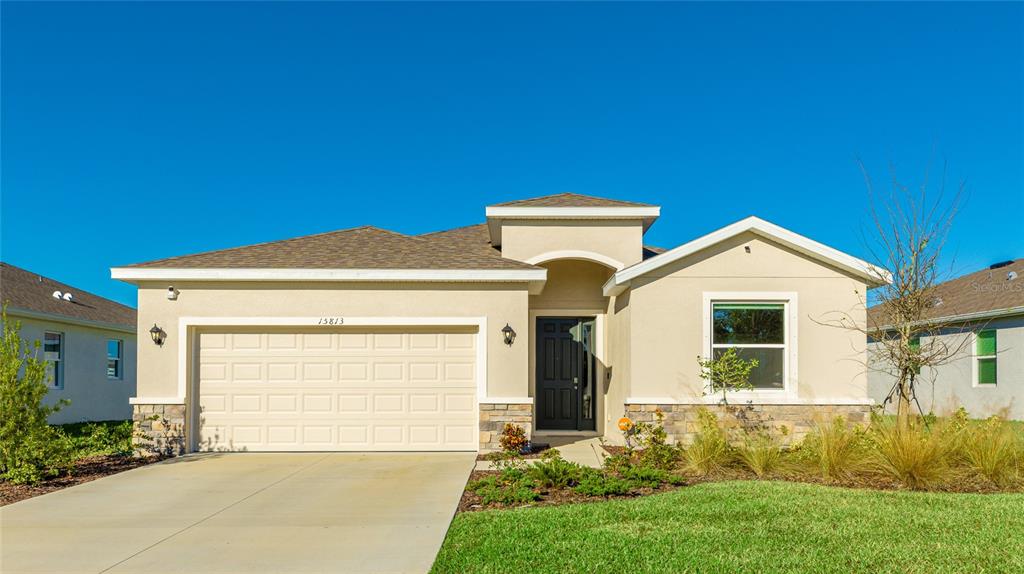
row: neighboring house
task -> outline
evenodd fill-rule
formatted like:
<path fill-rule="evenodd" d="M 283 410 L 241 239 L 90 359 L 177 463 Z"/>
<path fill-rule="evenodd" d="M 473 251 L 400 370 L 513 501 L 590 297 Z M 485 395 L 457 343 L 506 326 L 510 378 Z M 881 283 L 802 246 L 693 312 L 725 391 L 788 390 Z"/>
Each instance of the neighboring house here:
<path fill-rule="evenodd" d="M 658 206 L 565 194 L 487 206 L 486 223 L 416 236 L 363 227 L 112 268 L 112 276 L 139 286 L 140 331 L 157 333 L 141 346 L 136 421 L 157 440 L 183 440 L 183 450 L 487 450 L 497 448 L 499 432 L 506 421 L 522 425 L 532 434 L 571 433 L 622 438 L 616 422 L 627 413 L 635 419 L 650 419 L 658 407 L 667 413 L 666 427 L 675 439 L 687 439 L 698 407 L 719 400 L 705 394 L 696 359 L 735 346 L 761 362 L 753 376 L 755 390 L 730 397 L 735 402 L 751 401 L 757 413 L 802 430 L 818 416 L 844 413 L 859 421 L 869 409 L 862 333 L 823 326 L 817 320 L 839 310 L 858 316 L 858 303 L 876 276 L 865 262 L 752 216 L 668 251 L 643 246 L 643 235 L 661 214 Z M 155 429 L 146 425 L 151 412 L 162 417 Z"/>
<path fill-rule="evenodd" d="M 923 411 L 946 415 L 963 406 L 972 417 L 983 418 L 996 414 L 1024 421 L 1024 276 L 1024 258 L 993 265 L 989 268 L 948 281 L 937 286 L 934 291 L 934 302 L 927 319 L 947 326 L 940 335 L 949 347 L 960 351 L 951 362 L 932 368 L 925 367 L 920 374 L 917 395 Z M 883 403 L 896 379 L 877 358 L 872 357 L 872 365 L 868 377 L 870 394 L 879 404 Z M 879 328 L 887 325 L 879 305 L 869 309 L 870 322 Z M 896 407 L 888 403 L 887 409 L 891 411 Z"/>
<path fill-rule="evenodd" d="M 29 343 L 39 342 L 38 356 L 48 361 L 49 391 L 45 401 L 51 405 L 60 399 L 70 399 L 70 404 L 51 416 L 49 421 L 53 424 L 87 421 L 114 420 L 128 420 L 133 413 L 128 399 L 136 394 L 136 310 L 126 306 L 6 263 L 0 263 L 0 301 L 7 304 L 8 320 L 20 322 L 22 339 Z"/>

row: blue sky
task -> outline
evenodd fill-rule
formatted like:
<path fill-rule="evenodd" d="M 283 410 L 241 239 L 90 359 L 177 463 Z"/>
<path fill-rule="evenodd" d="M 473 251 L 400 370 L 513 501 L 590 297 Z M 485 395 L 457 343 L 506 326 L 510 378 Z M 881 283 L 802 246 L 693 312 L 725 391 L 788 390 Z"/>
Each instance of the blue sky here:
<path fill-rule="evenodd" d="M 919 184 L 927 166 L 948 162 L 948 184 L 967 179 L 970 194 L 947 248 L 947 264 L 960 273 L 1024 254 L 1024 4 L 347 4 L 195 3 L 4 4 L 2 8 L 2 214 L 2 259 L 134 306 L 135 288 L 109 279 L 109 266 L 369 224 L 412 234 L 480 222 L 485 204 L 567 191 L 661 204 L 663 217 L 647 234 L 649 244 L 672 247 L 752 213 L 860 257 L 864 256 L 867 196 L 856 158 L 861 157 L 878 183 L 886 184 L 890 161 L 903 181 Z"/>

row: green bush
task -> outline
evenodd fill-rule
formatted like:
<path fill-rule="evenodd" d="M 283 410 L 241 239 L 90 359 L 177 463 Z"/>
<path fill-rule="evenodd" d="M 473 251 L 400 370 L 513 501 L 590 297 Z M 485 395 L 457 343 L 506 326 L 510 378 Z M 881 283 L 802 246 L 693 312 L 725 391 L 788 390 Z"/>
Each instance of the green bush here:
<path fill-rule="evenodd" d="M 588 496 L 601 496 L 603 497 L 629 494 L 634 490 L 634 486 L 632 482 L 615 476 L 599 473 L 592 473 L 582 478 L 580 482 L 574 489 L 577 493 Z"/>
<path fill-rule="evenodd" d="M 5 306 L 2 312 L 2 339 L 0 343 L 0 476 L 14 483 L 36 483 L 70 469 L 73 465 L 74 455 L 70 440 L 58 429 L 47 424 L 47 417 L 61 408 L 66 402 L 47 407 L 42 402 L 48 392 L 46 362 L 37 357 L 39 345 L 37 341 L 32 349 L 19 337 L 20 323 L 8 321 Z"/>
<path fill-rule="evenodd" d="M 543 453 L 541 459 L 528 467 L 527 472 L 528 476 L 541 486 L 548 488 L 562 488 L 576 485 L 588 471 L 593 470 L 563 459 L 557 449 L 550 449 Z"/>
<path fill-rule="evenodd" d="M 717 417 L 706 408 L 700 408 L 698 412 L 699 430 L 690 446 L 685 449 L 683 457 L 687 470 L 701 474 L 706 475 L 722 470 L 732 460 L 732 451 L 725 433 L 719 424 Z"/>
<path fill-rule="evenodd" d="M 89 456 L 104 455 L 117 455 L 124 456 L 132 454 L 134 450 L 132 443 L 133 433 L 132 421 L 106 421 L 75 423 L 60 425 L 61 430 L 69 437 L 78 458 Z"/>
<path fill-rule="evenodd" d="M 540 497 L 534 490 L 535 484 L 529 479 L 524 478 L 511 482 L 504 481 L 501 476 L 489 476 L 473 482 L 468 485 L 468 489 L 480 496 L 484 504 L 500 503 L 506 505 L 523 504 L 536 501 Z"/>

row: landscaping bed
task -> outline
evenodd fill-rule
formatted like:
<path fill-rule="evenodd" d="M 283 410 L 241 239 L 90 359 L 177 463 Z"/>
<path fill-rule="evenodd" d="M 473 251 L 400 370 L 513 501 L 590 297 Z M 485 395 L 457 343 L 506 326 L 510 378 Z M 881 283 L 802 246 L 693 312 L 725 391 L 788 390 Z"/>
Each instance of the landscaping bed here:
<path fill-rule="evenodd" d="M 161 459 L 157 457 L 139 457 L 120 455 L 95 455 L 79 459 L 75 463 L 74 470 L 68 473 L 41 482 L 37 484 L 12 484 L 7 481 L 0 481 L 0 506 L 11 504 L 18 501 L 49 493 L 54 491 L 84 483 L 100 478 L 156 462 Z"/>
<path fill-rule="evenodd" d="M 57 474 L 38 481 L 16 484 L 6 480 L 0 480 L 0 506 L 37 496 L 156 462 L 163 458 L 154 456 L 145 457 L 135 456 L 132 444 L 132 421 L 101 421 L 53 426 L 56 439 L 65 441 L 70 463 Z"/>

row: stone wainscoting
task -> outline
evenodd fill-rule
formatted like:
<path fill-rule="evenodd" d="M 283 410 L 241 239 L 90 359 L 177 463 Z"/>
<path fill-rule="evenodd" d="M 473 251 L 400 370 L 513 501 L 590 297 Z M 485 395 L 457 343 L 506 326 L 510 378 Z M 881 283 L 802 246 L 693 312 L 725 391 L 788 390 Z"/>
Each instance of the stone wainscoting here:
<path fill-rule="evenodd" d="M 798 442 L 821 421 L 829 421 L 840 415 L 850 424 L 868 423 L 871 407 L 866 405 L 835 404 L 831 405 L 754 404 L 738 403 L 727 405 L 674 404 L 626 404 L 626 415 L 636 422 L 652 422 L 656 420 L 656 412 L 660 410 L 664 414 L 663 424 L 670 438 L 675 442 L 690 444 L 699 429 L 697 412 L 702 408 L 706 408 L 726 424 L 751 430 L 768 429 L 784 437 L 784 443 Z"/>
<path fill-rule="evenodd" d="M 185 428 L 186 406 L 181 404 L 135 404 L 133 408 L 133 422 L 134 432 L 133 443 L 141 454 L 155 454 L 163 456 L 179 456 L 186 452 Z"/>
<path fill-rule="evenodd" d="M 499 442 L 501 433 L 506 423 L 516 424 L 524 428 L 528 437 L 532 434 L 533 404 L 484 403 L 480 404 L 479 439 L 479 450 L 483 453 L 501 450 Z"/>

